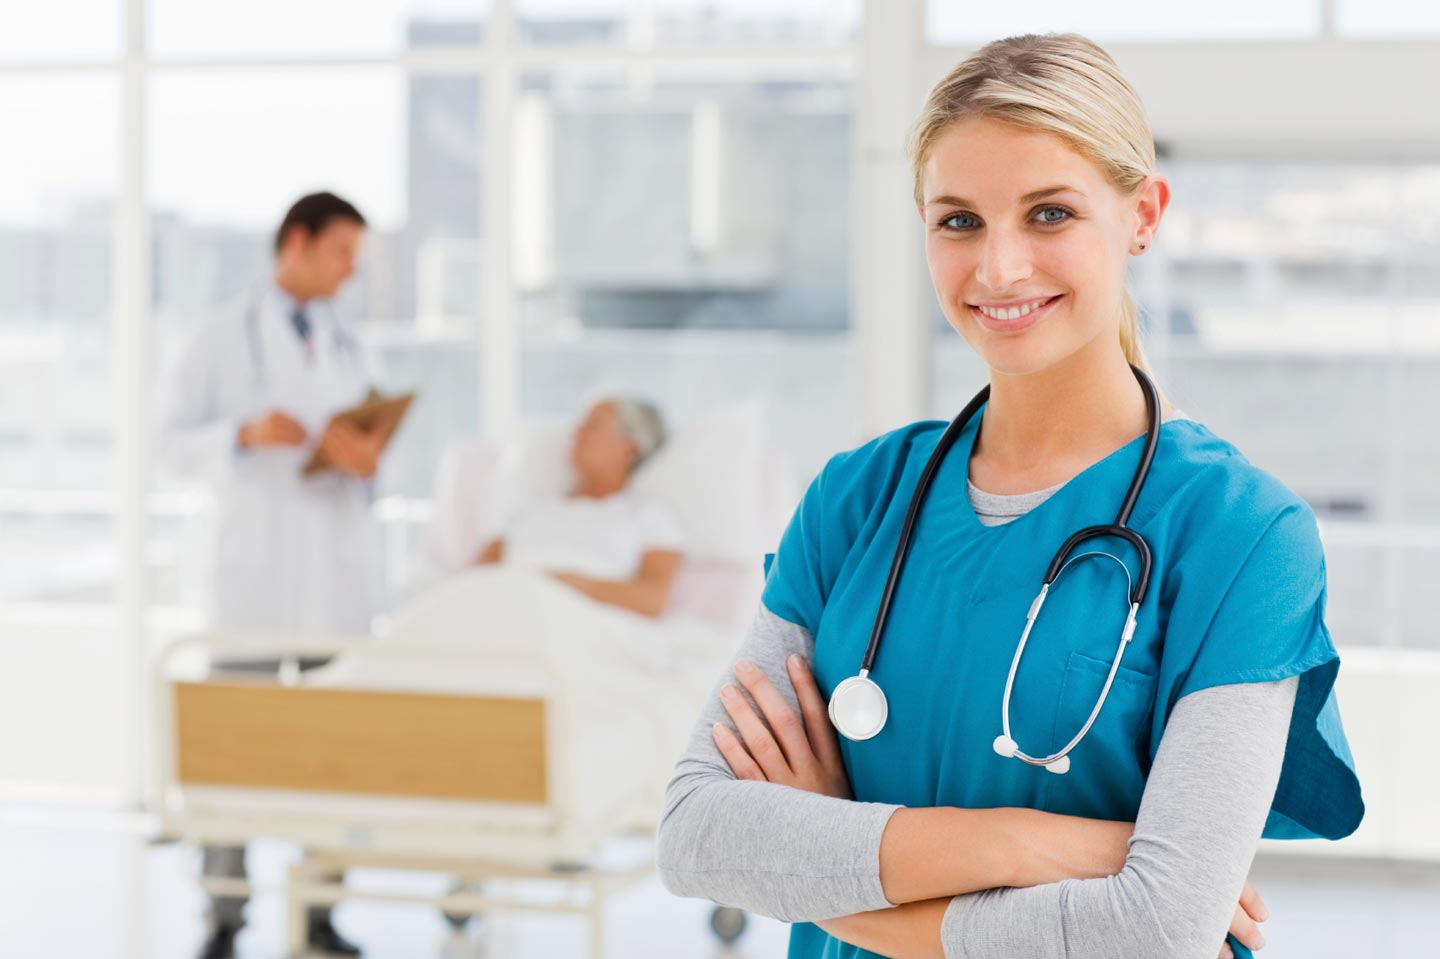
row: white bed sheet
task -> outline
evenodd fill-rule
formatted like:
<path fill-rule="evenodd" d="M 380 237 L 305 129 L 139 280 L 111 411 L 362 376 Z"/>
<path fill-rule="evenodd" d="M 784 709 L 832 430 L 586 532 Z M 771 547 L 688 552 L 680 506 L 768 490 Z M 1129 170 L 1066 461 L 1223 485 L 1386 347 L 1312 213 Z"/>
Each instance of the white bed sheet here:
<path fill-rule="evenodd" d="M 555 824 L 518 810 L 459 803 L 448 809 L 464 818 L 494 816 L 497 826 L 544 829 L 556 827 L 599 837 L 639 825 L 658 811 L 664 785 L 705 701 L 739 643 L 733 630 L 678 616 L 655 620 L 592 601 L 571 588 L 540 574 L 500 566 L 476 568 L 443 582 L 396 612 L 389 629 L 369 647 L 348 651 L 326 666 L 307 675 L 306 682 L 320 687 L 472 695 L 547 696 L 557 707 L 555 728 L 564 761 L 554 797 L 567 822 Z M 298 808 L 327 808 L 357 821 L 403 805 L 418 813 L 424 802 L 312 796 Z M 203 803 L 210 814 L 256 800 L 249 791 L 204 790 Z"/>

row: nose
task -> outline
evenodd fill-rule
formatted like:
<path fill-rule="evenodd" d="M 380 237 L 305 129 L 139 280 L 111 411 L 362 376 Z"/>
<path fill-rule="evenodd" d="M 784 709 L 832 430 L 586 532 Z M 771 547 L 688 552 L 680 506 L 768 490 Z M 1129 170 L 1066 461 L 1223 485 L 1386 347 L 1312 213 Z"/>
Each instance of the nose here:
<path fill-rule="evenodd" d="M 992 228 L 988 230 L 981 249 L 975 273 L 978 282 L 994 293 L 1003 293 L 1030 277 L 1032 270 L 1030 253 L 1025 238 L 1012 232 Z"/>

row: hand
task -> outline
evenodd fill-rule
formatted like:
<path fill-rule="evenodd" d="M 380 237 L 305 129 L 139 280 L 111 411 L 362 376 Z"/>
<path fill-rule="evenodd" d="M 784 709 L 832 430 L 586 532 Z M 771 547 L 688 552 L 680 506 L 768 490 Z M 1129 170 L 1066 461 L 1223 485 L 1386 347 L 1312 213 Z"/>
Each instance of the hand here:
<path fill-rule="evenodd" d="M 1269 919 L 1269 911 L 1254 888 L 1248 880 L 1244 886 L 1242 893 L 1228 932 L 1240 943 L 1253 951 L 1263 949 L 1265 940 L 1256 924 Z M 1233 950 L 1226 942 L 1221 949 L 1218 959 L 1233 959 Z"/>
<path fill-rule="evenodd" d="M 378 464 L 381 444 L 377 435 L 367 433 L 350 423 L 339 420 L 330 422 L 321 438 L 319 449 L 329 468 L 363 479 L 374 477 Z"/>
<path fill-rule="evenodd" d="M 716 724 L 712 733 L 717 746 L 738 779 L 768 781 L 807 791 L 847 799 L 852 795 L 836 738 L 829 721 L 825 703 L 803 658 L 796 653 L 787 659 L 787 671 L 802 711 L 797 715 L 762 671 L 743 660 L 736 664 L 736 676 L 763 713 L 764 722 L 737 687 L 727 684 L 722 690 L 722 702 L 741 738 L 723 724 Z"/>
<path fill-rule="evenodd" d="M 490 541 L 474 560 L 474 565 L 482 565 L 498 563 L 503 560 L 504 544 L 503 538 L 497 538 Z"/>
<path fill-rule="evenodd" d="M 547 575 L 559 582 L 563 583 L 573 588 L 583 590 L 584 577 L 574 573 L 562 571 L 548 571 Z"/>
<path fill-rule="evenodd" d="M 238 438 L 239 445 L 243 448 L 251 448 L 267 446 L 293 446 L 303 444 L 307 437 L 305 428 L 296 420 L 285 413 L 275 410 L 240 427 Z"/>

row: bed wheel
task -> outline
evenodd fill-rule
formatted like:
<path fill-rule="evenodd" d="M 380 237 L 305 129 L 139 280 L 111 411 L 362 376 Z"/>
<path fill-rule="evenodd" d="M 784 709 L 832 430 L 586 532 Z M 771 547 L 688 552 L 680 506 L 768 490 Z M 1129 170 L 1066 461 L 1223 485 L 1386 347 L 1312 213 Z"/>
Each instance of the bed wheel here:
<path fill-rule="evenodd" d="M 721 942 L 727 945 L 732 944 L 742 936 L 746 928 L 747 922 L 747 916 L 743 910 L 732 907 L 716 906 L 711 914 L 710 923 L 713 932 Z"/>

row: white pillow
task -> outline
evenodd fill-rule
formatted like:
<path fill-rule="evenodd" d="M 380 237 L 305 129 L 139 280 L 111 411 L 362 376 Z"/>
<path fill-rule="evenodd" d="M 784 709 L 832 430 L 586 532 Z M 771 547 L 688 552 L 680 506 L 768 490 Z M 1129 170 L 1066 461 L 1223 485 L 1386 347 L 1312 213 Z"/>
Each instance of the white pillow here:
<path fill-rule="evenodd" d="M 572 420 L 557 418 L 526 420 L 501 444 L 503 451 L 499 465 L 499 480 L 501 499 L 495 520 L 501 522 L 507 520 L 510 509 L 527 500 L 559 497 L 568 493 L 575 485 L 577 478 L 570 463 L 570 448 L 576 424 Z"/>
<path fill-rule="evenodd" d="M 699 558 L 745 562 L 755 560 L 764 550 L 760 520 L 764 419 L 760 401 L 748 401 L 692 418 L 672 430 L 669 440 L 636 474 L 631 483 L 637 494 L 660 502 L 669 508 L 685 534 L 685 554 Z"/>

